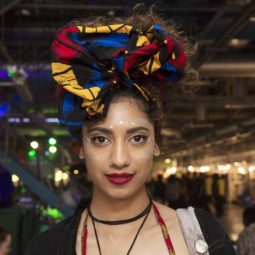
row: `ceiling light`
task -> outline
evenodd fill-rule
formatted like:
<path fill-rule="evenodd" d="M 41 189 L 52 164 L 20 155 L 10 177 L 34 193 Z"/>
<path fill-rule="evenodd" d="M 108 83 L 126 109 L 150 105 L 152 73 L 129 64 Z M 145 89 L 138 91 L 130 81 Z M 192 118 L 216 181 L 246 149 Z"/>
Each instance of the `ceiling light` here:
<path fill-rule="evenodd" d="M 240 47 L 244 47 L 248 44 L 249 44 L 250 41 L 245 39 L 240 39 L 234 38 L 230 40 L 229 43 L 230 46 L 233 47 L 239 48 Z"/>
<path fill-rule="evenodd" d="M 30 16 L 31 14 L 31 12 L 27 9 L 22 9 L 21 12 L 22 15 L 26 16 Z"/>
<path fill-rule="evenodd" d="M 200 172 L 204 173 L 205 172 L 210 171 L 210 166 L 201 166 L 200 168 Z"/>
<path fill-rule="evenodd" d="M 115 15 L 115 12 L 113 10 L 109 10 L 107 13 L 109 17 L 110 16 L 111 17 Z"/>
<path fill-rule="evenodd" d="M 14 183 L 19 181 L 19 177 L 17 175 L 13 174 L 12 177 L 12 182 L 14 182 Z"/>
<path fill-rule="evenodd" d="M 195 170 L 195 168 L 194 167 L 190 165 L 189 167 L 188 165 L 188 171 L 190 172 L 194 172 Z"/>
<path fill-rule="evenodd" d="M 30 145 L 33 149 L 37 149 L 39 146 L 38 142 L 36 141 L 32 141 L 30 144 Z"/>
<path fill-rule="evenodd" d="M 53 154 L 57 152 L 57 147 L 55 146 L 50 146 L 49 148 L 49 152 Z"/>
<path fill-rule="evenodd" d="M 167 164 L 171 163 L 171 159 L 168 158 L 163 161 Z"/>

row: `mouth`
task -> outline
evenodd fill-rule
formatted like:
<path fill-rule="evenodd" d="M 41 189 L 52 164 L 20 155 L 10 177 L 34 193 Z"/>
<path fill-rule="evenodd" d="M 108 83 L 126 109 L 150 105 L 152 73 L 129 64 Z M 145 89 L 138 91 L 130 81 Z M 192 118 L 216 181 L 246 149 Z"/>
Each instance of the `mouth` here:
<path fill-rule="evenodd" d="M 108 181 L 116 185 L 123 185 L 131 181 L 134 176 L 134 174 L 126 173 L 118 174 L 114 173 L 112 174 L 107 174 L 106 177 Z"/>

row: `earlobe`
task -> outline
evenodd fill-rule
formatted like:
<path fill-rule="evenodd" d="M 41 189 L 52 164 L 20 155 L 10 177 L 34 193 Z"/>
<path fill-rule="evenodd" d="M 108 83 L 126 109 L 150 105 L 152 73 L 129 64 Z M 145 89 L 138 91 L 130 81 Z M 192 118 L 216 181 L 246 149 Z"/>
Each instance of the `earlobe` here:
<path fill-rule="evenodd" d="M 85 153 L 83 148 L 81 145 L 79 156 L 80 159 L 84 159 L 85 157 Z"/>
<path fill-rule="evenodd" d="M 154 154 L 153 152 L 154 156 L 159 156 L 160 154 L 160 150 L 158 144 L 156 143 L 154 147 Z"/>

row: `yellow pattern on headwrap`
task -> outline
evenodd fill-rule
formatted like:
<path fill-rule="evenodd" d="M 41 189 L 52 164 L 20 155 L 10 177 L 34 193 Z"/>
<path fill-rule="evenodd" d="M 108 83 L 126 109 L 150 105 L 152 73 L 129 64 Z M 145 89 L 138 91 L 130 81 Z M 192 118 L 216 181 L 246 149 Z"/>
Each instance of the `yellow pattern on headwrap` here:
<path fill-rule="evenodd" d="M 53 78 L 58 84 L 62 86 L 67 90 L 72 93 L 83 98 L 87 102 L 94 100 L 98 95 L 101 89 L 100 88 L 96 86 L 89 89 L 86 89 L 79 85 L 76 78 L 71 66 L 69 65 L 57 62 L 53 62 L 52 64 L 52 68 Z"/>
<path fill-rule="evenodd" d="M 89 27 L 77 26 L 77 28 L 81 31 L 79 32 L 83 32 L 87 34 L 90 33 L 113 33 L 111 32 L 122 33 L 129 34 L 133 27 L 129 25 L 123 24 L 116 24 L 112 25 L 104 26 L 93 27 Z"/>
<path fill-rule="evenodd" d="M 152 56 L 148 62 L 144 62 L 144 65 L 139 66 L 138 69 L 142 71 L 143 73 L 147 75 L 152 73 L 161 68 L 161 65 L 159 59 L 159 52 L 156 53 L 156 54 Z"/>
<path fill-rule="evenodd" d="M 139 36 L 136 44 L 137 47 L 141 47 L 142 46 L 150 43 L 147 37 L 145 36 Z"/>

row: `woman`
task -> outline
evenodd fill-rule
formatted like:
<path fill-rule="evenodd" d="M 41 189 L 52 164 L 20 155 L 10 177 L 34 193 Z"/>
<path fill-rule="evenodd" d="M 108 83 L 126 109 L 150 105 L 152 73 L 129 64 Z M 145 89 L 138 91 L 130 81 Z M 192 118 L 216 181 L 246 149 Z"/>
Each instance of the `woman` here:
<path fill-rule="evenodd" d="M 0 255 L 8 255 L 11 249 L 11 236 L 9 232 L 4 229 L 0 227 Z"/>
<path fill-rule="evenodd" d="M 53 56 L 52 70 L 54 80 L 66 90 L 60 109 L 60 120 L 81 142 L 80 158 L 84 160 L 90 180 L 93 184 L 93 193 L 91 201 L 77 209 L 75 215 L 34 239 L 29 246 L 26 254 L 104 254 L 193 254 L 194 249 L 202 254 L 224 254 L 234 254 L 225 233 L 217 222 L 202 211 L 196 212 L 209 229 L 214 227 L 214 237 L 209 235 L 208 245 L 201 237 L 190 249 L 190 242 L 187 238 L 184 221 L 179 220 L 184 216 L 178 217 L 176 211 L 151 200 L 146 191 L 145 183 L 152 168 L 153 157 L 160 154 L 158 143 L 159 133 L 163 113 L 162 108 L 167 81 L 174 83 L 183 76 L 186 66 L 188 51 L 183 50 L 187 40 L 178 41 L 179 34 L 155 15 L 135 15 L 116 23 L 110 23 L 103 19 L 93 21 L 93 26 L 89 23 L 76 22 L 59 30 L 52 46 Z M 179 215 L 186 215 L 183 210 Z M 209 244 L 214 241 L 217 246 Z"/>

